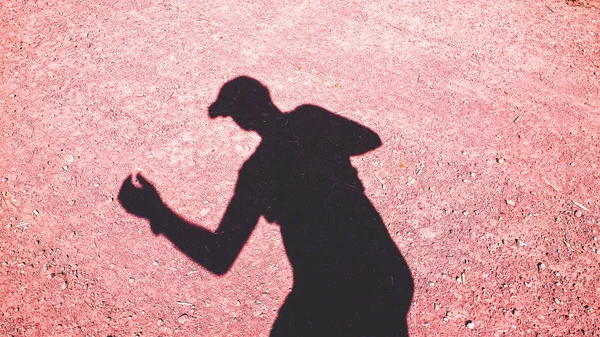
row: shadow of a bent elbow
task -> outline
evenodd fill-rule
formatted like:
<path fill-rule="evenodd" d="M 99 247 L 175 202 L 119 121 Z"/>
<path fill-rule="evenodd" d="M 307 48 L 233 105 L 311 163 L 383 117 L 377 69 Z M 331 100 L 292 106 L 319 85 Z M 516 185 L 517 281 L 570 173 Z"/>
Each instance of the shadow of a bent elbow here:
<path fill-rule="evenodd" d="M 203 265 L 212 273 L 218 276 L 222 276 L 226 274 L 231 268 L 235 259 L 227 258 L 222 258 L 215 261 L 212 262 L 214 263 L 204 263 Z"/>

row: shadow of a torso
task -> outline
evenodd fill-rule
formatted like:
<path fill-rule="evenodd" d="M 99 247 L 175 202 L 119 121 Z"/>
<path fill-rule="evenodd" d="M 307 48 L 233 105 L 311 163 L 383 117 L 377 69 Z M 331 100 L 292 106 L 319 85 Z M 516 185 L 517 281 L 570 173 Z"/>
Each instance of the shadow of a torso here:
<path fill-rule="evenodd" d="M 412 298 L 413 283 L 408 266 L 388 233 L 380 216 L 364 193 L 364 188 L 350 160 L 350 156 L 362 154 L 381 145 L 379 137 L 371 130 L 314 106 L 302 106 L 285 116 L 279 127 L 262 136 L 262 142 L 240 171 L 235 194 L 270 222 L 280 225 L 285 248 L 293 270 L 294 282 L 292 290 L 281 309 L 270 336 L 407 336 L 406 315 Z"/>

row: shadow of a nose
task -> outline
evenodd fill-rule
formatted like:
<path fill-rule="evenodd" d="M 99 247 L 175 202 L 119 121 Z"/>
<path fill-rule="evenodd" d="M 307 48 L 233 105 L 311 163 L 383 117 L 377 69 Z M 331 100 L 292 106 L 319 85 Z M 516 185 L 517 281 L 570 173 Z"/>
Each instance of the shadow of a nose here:
<path fill-rule="evenodd" d="M 219 105 L 218 102 L 214 102 L 208 109 L 210 119 L 211 118 L 216 118 L 222 116 L 223 116 L 224 110 L 220 103 Z"/>

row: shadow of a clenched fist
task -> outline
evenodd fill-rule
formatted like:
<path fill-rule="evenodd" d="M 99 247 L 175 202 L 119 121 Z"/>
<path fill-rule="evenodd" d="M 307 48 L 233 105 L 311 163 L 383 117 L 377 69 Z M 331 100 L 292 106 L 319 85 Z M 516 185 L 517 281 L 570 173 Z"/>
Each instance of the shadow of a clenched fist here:
<path fill-rule="evenodd" d="M 136 178 L 139 183 L 139 186 L 134 185 L 133 176 L 129 175 L 123 182 L 118 195 L 118 200 L 127 212 L 136 216 L 150 220 L 153 232 L 157 234 L 161 233 L 156 223 L 164 214 L 167 208 L 162 201 L 155 187 L 140 174 L 136 174 Z"/>

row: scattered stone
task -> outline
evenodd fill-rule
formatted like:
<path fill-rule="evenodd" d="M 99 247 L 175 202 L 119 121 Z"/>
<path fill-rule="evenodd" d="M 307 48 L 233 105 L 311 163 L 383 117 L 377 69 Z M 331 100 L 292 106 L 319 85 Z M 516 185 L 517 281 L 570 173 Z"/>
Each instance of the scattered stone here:
<path fill-rule="evenodd" d="M 546 268 L 544 267 L 546 267 L 544 263 L 540 262 L 537 264 L 538 272 L 540 272 Z"/>
<path fill-rule="evenodd" d="M 461 213 L 465 216 L 468 216 L 469 214 L 469 212 L 468 211 L 464 211 Z"/>
<path fill-rule="evenodd" d="M 473 321 L 471 320 L 467 320 L 465 324 L 465 326 L 469 329 L 474 329 L 475 327 L 475 325 Z"/>
<path fill-rule="evenodd" d="M 582 217 L 583 213 L 579 210 L 575 210 L 574 215 L 577 217 Z"/>
<path fill-rule="evenodd" d="M 179 316 L 177 320 L 179 322 L 177 323 L 183 324 L 187 321 L 189 316 L 187 314 L 183 314 Z"/>
<path fill-rule="evenodd" d="M 450 311 L 446 311 L 446 313 L 443 319 L 444 322 L 448 322 L 451 317 L 452 317 L 452 313 Z"/>
<path fill-rule="evenodd" d="M 164 320 L 162 319 L 158 319 L 157 321 L 157 325 L 160 326 L 162 326 L 164 324 Z"/>
<path fill-rule="evenodd" d="M 505 200 L 506 204 L 511 206 L 515 206 L 516 203 L 512 200 L 507 200 L 509 199 Z"/>
<path fill-rule="evenodd" d="M 61 284 L 61 289 L 63 289 L 63 290 L 67 289 L 68 285 L 68 283 L 69 282 L 65 281 Z"/>
<path fill-rule="evenodd" d="M 434 307 L 433 305 L 434 310 L 439 310 L 440 308 L 440 304 L 438 303 L 434 303 Z"/>
<path fill-rule="evenodd" d="M 504 162 L 506 161 L 502 158 L 496 158 L 497 163 L 502 164 L 506 163 Z"/>
<path fill-rule="evenodd" d="M 528 244 L 527 244 L 522 240 L 518 238 L 517 239 L 516 237 L 515 242 L 519 247 L 526 246 L 528 246 Z"/>

